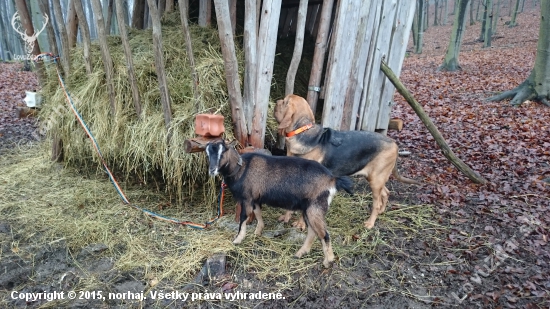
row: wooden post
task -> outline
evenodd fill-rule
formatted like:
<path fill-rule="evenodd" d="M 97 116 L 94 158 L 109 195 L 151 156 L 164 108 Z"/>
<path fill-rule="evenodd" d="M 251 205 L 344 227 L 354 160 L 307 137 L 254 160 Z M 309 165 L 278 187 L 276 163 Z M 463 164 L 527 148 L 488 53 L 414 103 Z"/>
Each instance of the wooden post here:
<path fill-rule="evenodd" d="M 258 33 L 257 14 L 257 0 L 245 0 L 245 15 L 243 40 L 244 44 L 245 60 L 244 85 L 243 102 L 243 106 L 246 123 L 248 129 L 246 134 L 250 134 L 250 129 L 252 126 L 252 122 L 255 100 L 255 95 L 257 75 L 257 37 Z"/>
<path fill-rule="evenodd" d="M 141 118 L 141 107 L 140 96 L 134 69 L 133 60 L 129 43 L 126 26 L 123 15 L 123 4 L 122 0 L 116 0 L 116 11 L 117 19 L 119 27 L 119 33 L 121 38 L 125 56 L 128 71 L 128 75 L 130 83 L 134 105 L 138 119 Z"/>
<path fill-rule="evenodd" d="M 233 35 L 230 18 L 228 0 L 214 0 L 216 16 L 218 24 L 218 30 L 224 62 L 225 72 L 228 91 L 232 114 L 232 120 L 235 136 L 241 145 L 246 146 L 248 142 L 247 130 L 243 108 L 243 100 L 241 92 L 238 71 L 238 64 L 236 56 Z"/>
<path fill-rule="evenodd" d="M 334 0 L 323 0 L 323 2 L 319 24 L 318 32 L 316 40 L 312 66 L 309 82 L 307 100 L 313 112 L 315 113 L 321 85 L 321 80 L 326 50 L 327 49 L 330 24 Z"/>
<path fill-rule="evenodd" d="M 212 0 L 199 0 L 199 18 L 198 22 L 199 26 L 204 27 L 210 26 L 211 24 L 211 6 Z M 183 1 L 187 1 L 189 0 L 185 0 Z"/>
<path fill-rule="evenodd" d="M 399 0 L 395 21 L 392 23 L 391 32 L 392 41 L 390 43 L 391 51 L 386 58 L 386 62 L 396 75 L 399 76 L 401 71 L 402 66 L 405 55 L 414 13 L 415 6 L 410 4 L 408 0 Z M 383 130 L 388 127 L 393 99 L 395 88 L 391 83 L 384 79 L 383 84 L 383 90 L 380 96 L 380 109 L 378 113 L 378 117 L 376 123 L 376 129 Z"/>
<path fill-rule="evenodd" d="M 106 34 L 109 35 L 110 35 L 111 31 L 111 25 L 113 16 L 113 12 L 114 0 L 108 0 L 107 14 L 106 23 Z M 78 0 L 74 0 L 77 1 L 78 3 Z"/>
<path fill-rule="evenodd" d="M 335 129 L 341 129 L 342 120 L 344 112 L 344 100 L 350 79 L 355 50 L 359 50 L 359 46 L 356 46 L 357 38 L 360 22 L 360 15 L 367 16 L 370 3 L 366 2 L 352 1 L 347 2 L 339 2 L 334 23 L 328 63 L 330 64 L 326 74 L 325 85 L 325 103 L 322 116 L 322 126 L 329 127 Z"/>
<path fill-rule="evenodd" d="M 87 74 L 90 75 L 92 72 L 92 66 L 90 56 L 90 47 L 91 45 L 90 34 L 87 21 L 86 16 L 83 9 L 81 1 L 75 1 L 74 4 L 76 13 L 79 20 L 80 20 L 79 25 L 81 32 L 82 37 L 83 47 L 84 62 Z"/>
<path fill-rule="evenodd" d="M 292 58 L 287 75 L 286 81 L 285 92 L 285 96 L 294 93 L 294 84 L 297 71 L 301 58 L 302 54 L 306 21 L 306 17 L 308 6 L 308 0 L 300 0 L 298 11 L 296 34 L 294 50 Z"/>
<path fill-rule="evenodd" d="M 194 97 L 195 113 L 198 113 L 199 109 L 199 92 L 198 88 L 199 80 L 196 70 L 194 56 L 192 47 L 191 38 L 189 27 L 188 16 L 188 12 L 187 1 L 183 1 L 179 4 L 180 12 L 180 17 L 182 25 L 184 37 L 186 42 L 186 49 L 191 71 L 193 79 L 193 93 Z"/>
<path fill-rule="evenodd" d="M 101 5 L 100 0 L 92 0 L 92 5 L 97 28 L 98 32 L 98 39 L 103 62 L 105 71 L 106 78 L 107 90 L 110 102 L 113 115 L 116 113 L 115 94 L 113 83 L 113 77 L 114 73 L 113 68 L 113 64 L 108 47 L 107 42 L 105 31 L 105 27 Z"/>
<path fill-rule="evenodd" d="M 55 18 L 58 28 L 61 39 L 61 45 L 62 51 L 61 58 L 61 62 L 65 76 L 68 76 L 70 69 L 70 49 L 68 41 L 68 35 L 66 30 L 62 12 L 59 0 L 53 0 L 52 2 L 54 10 Z"/>
<path fill-rule="evenodd" d="M 383 72 L 397 89 L 400 94 L 404 97 L 422 121 L 428 130 L 432 135 L 441 149 L 445 157 L 471 180 L 476 183 L 481 184 L 487 183 L 488 181 L 474 171 L 455 155 L 448 145 L 435 125 L 424 111 L 422 107 L 400 81 L 390 68 L 383 62 L 381 62 L 380 68 Z"/>
<path fill-rule="evenodd" d="M 68 9 L 67 18 L 68 32 L 68 36 L 69 44 L 70 48 L 74 48 L 76 46 L 78 29 L 78 19 L 76 13 L 75 6 L 74 2 L 80 0 L 70 0 Z"/>
<path fill-rule="evenodd" d="M 145 1 L 147 0 L 134 0 L 133 12 L 132 17 L 131 27 L 138 29 L 144 29 L 144 23 L 145 5 Z"/>
<path fill-rule="evenodd" d="M 166 79 L 162 42 L 162 38 L 160 18 L 155 0 L 147 0 L 151 18 L 153 31 L 153 40 L 155 59 L 155 65 L 160 91 L 160 98 L 163 109 L 164 119 L 166 128 L 170 133 L 170 123 L 172 118 L 170 97 Z M 169 133 L 168 137 L 170 137 Z"/>
<path fill-rule="evenodd" d="M 278 24 L 281 7 L 281 0 L 264 0 L 262 10 L 262 14 L 258 36 L 258 77 L 256 87 L 256 96 L 252 128 L 250 138 L 250 144 L 256 148 L 264 148 L 265 130 L 267 118 L 267 114 L 273 70 L 277 35 Z"/>
<path fill-rule="evenodd" d="M 56 38 L 54 30 L 52 23 L 55 18 L 52 15 L 50 11 L 49 6 L 48 0 L 39 0 L 39 6 L 42 13 L 43 14 L 47 14 L 45 15 L 50 16 L 50 22 L 47 23 L 46 28 L 48 40 L 48 43 L 50 47 L 51 51 L 55 56 L 59 55 L 59 52 L 57 48 Z"/>
<path fill-rule="evenodd" d="M 229 1 L 230 9 L 230 15 L 231 23 L 233 34 L 235 34 L 236 29 L 237 11 L 237 0 L 227 0 Z"/>

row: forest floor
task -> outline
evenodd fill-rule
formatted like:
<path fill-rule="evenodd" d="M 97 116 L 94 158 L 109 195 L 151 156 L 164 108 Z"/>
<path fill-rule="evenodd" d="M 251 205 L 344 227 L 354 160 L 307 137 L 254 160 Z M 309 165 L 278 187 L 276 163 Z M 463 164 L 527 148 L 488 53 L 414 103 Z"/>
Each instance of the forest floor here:
<path fill-rule="evenodd" d="M 550 109 L 536 102 L 527 102 L 519 107 L 509 106 L 507 102 L 484 102 L 486 98 L 519 85 L 530 73 L 535 59 L 539 20 L 538 11 L 520 13 L 515 29 L 504 26 L 507 17 L 500 18 L 492 48 L 484 48 L 476 40 L 479 35 L 479 24 L 467 27 L 459 60 L 463 70 L 456 72 L 438 72 L 448 43 L 451 25 L 428 27 L 422 55 L 409 54 L 404 62 L 400 79 L 423 106 L 453 150 L 461 159 L 489 181 L 486 185 L 474 184 L 452 166 L 445 158 L 429 133 L 405 101 L 396 93 L 393 115 L 406 121 L 404 131 L 389 133 L 410 156 L 399 159 L 400 174 L 423 181 L 421 186 L 405 185 L 390 179 L 388 186 L 391 192 L 388 212 L 380 216 L 374 229 L 368 232 L 361 228 L 370 204 L 359 205 L 354 213 L 343 214 L 356 229 L 356 235 L 339 235 L 339 227 L 328 224 L 336 236 L 334 241 L 338 260 L 331 269 L 324 270 L 319 262 L 321 253 L 316 252 L 307 267 L 292 268 L 293 259 L 284 260 L 292 270 L 286 273 L 275 265 L 270 276 L 259 272 L 268 259 L 262 250 L 272 240 L 250 236 L 242 246 L 251 248 L 246 254 L 228 252 L 225 273 L 215 280 L 201 277 L 196 267 L 184 280 L 193 284 L 183 284 L 177 274 L 181 266 L 171 256 L 182 257 L 189 252 L 176 249 L 171 252 L 160 250 L 169 236 L 187 231 L 145 219 L 122 208 L 104 175 L 84 173 L 47 162 L 47 146 L 35 139 L 37 122 L 35 118 L 18 119 L 14 110 L 21 105 L 25 90 L 36 88 L 36 77 L 14 64 L 0 64 L 0 213 L 0 308 L 179 308 L 184 307 L 217 308 L 241 307 L 248 308 L 426 308 L 430 307 L 487 308 L 548 308 L 550 304 L 550 251 L 548 243 L 550 218 L 550 125 Z M 94 235 L 78 235 L 84 239 L 81 243 L 70 242 L 80 230 L 75 213 L 79 211 L 92 220 L 102 206 L 86 194 L 96 190 L 95 198 L 105 197 L 114 217 L 119 216 L 120 224 L 105 229 L 89 227 Z M 249 293 L 247 299 L 229 300 L 154 300 L 147 294 L 145 300 L 119 299 L 138 295 L 142 291 L 180 292 L 216 298 L 218 292 Z M 19 294 L 65 291 L 64 300 L 20 300 Z M 138 231 L 146 230 L 159 252 L 140 248 Z M 134 238 L 125 246 L 112 246 L 107 240 L 118 237 L 121 231 Z M 259 290 L 285 298 L 276 300 L 250 299 Z M 158 263 L 175 269 L 165 277 L 155 278 Z M 118 299 L 102 300 L 94 291 L 118 293 Z M 40 214 L 48 207 L 58 209 L 55 215 L 59 222 Z M 358 199 L 369 194 L 363 182 L 357 181 Z M 72 196 L 65 208 L 56 208 L 65 193 Z M 345 197 L 337 200 L 331 210 L 335 213 Z M 77 291 L 77 299 L 68 300 L 67 292 Z M 298 245 L 290 245 L 284 255 L 291 255 Z M 99 190 L 85 186 L 93 182 L 102 184 Z M 213 231 L 193 234 L 214 237 Z M 13 179 L 15 174 L 27 177 L 25 181 Z M 35 207 L 21 212 L 23 204 Z M 274 241 L 280 247 L 286 246 L 285 241 Z M 181 247 L 194 240 L 185 238 Z M 406 212 L 423 214 L 415 218 Z M 63 186 L 55 187 L 57 177 Z M 428 211 L 429 218 L 419 211 Z"/>

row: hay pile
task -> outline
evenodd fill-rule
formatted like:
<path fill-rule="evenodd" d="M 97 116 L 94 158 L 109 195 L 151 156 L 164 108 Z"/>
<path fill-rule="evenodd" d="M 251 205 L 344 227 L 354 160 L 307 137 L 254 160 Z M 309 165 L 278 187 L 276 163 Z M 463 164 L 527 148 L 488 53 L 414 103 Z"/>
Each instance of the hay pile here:
<path fill-rule="evenodd" d="M 197 71 L 200 79 L 200 103 L 197 108 L 193 102 L 192 80 L 178 13 L 174 11 L 163 19 L 162 35 L 168 85 L 172 101 L 172 128 L 171 145 L 166 144 L 167 131 L 164 124 L 158 84 L 154 63 L 152 30 L 131 30 L 129 36 L 142 104 L 142 119 L 138 121 L 133 104 L 127 73 L 127 69 L 120 38 L 112 36 L 107 39 L 114 64 L 114 85 L 116 93 L 116 114 L 112 114 L 104 76 L 104 70 L 98 45 L 94 43 L 91 49 L 93 72 L 89 77 L 85 72 L 82 48 L 75 48 L 71 55 L 71 73 L 66 82 L 69 91 L 80 113 L 90 128 L 111 168 L 123 173 L 127 177 L 131 175 L 146 181 L 153 176 L 165 183 L 167 192 L 179 199 L 186 193 L 192 193 L 194 184 L 206 182 L 206 161 L 203 154 L 185 154 L 183 148 L 184 139 L 194 137 L 194 120 L 196 113 L 214 112 L 225 115 L 226 138 L 232 138 L 231 116 L 219 39 L 215 28 L 201 28 L 192 24 L 190 28 Z M 48 136 L 58 135 L 63 139 L 65 162 L 69 165 L 99 166 L 99 160 L 84 132 L 67 106 L 63 92 L 58 84 L 54 66 L 49 66 L 49 79 L 42 92 L 46 100 L 41 116 L 42 123 L 47 126 Z M 238 49 L 239 69 L 243 69 L 243 54 Z"/>

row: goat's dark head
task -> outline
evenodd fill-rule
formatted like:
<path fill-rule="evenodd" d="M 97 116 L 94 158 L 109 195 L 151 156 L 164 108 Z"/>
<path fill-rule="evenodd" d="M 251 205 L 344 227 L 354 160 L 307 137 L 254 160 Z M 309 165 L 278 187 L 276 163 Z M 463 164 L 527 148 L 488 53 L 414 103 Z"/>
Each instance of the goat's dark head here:
<path fill-rule="evenodd" d="M 212 142 L 207 145 L 205 150 L 208 157 L 209 163 L 209 176 L 216 176 L 219 172 L 220 168 L 222 168 L 230 164 L 233 159 L 236 163 L 240 165 L 241 164 L 241 160 L 240 156 L 234 147 L 235 147 L 236 141 L 229 144 L 222 140 L 218 141 Z"/>

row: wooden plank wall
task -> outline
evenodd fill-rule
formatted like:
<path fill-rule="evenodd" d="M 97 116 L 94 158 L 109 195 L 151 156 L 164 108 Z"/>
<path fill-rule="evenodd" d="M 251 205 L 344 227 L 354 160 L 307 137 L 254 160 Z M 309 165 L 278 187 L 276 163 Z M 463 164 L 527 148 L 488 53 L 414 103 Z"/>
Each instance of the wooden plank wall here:
<path fill-rule="evenodd" d="M 339 1 L 333 26 L 327 70 L 324 84 L 325 100 L 322 119 L 322 126 L 345 130 L 386 130 L 388 125 L 392 99 L 395 89 L 380 70 L 380 62 L 383 58 L 396 73 L 400 72 L 411 27 L 415 8 L 415 2 L 408 0 L 356 1 Z"/>

